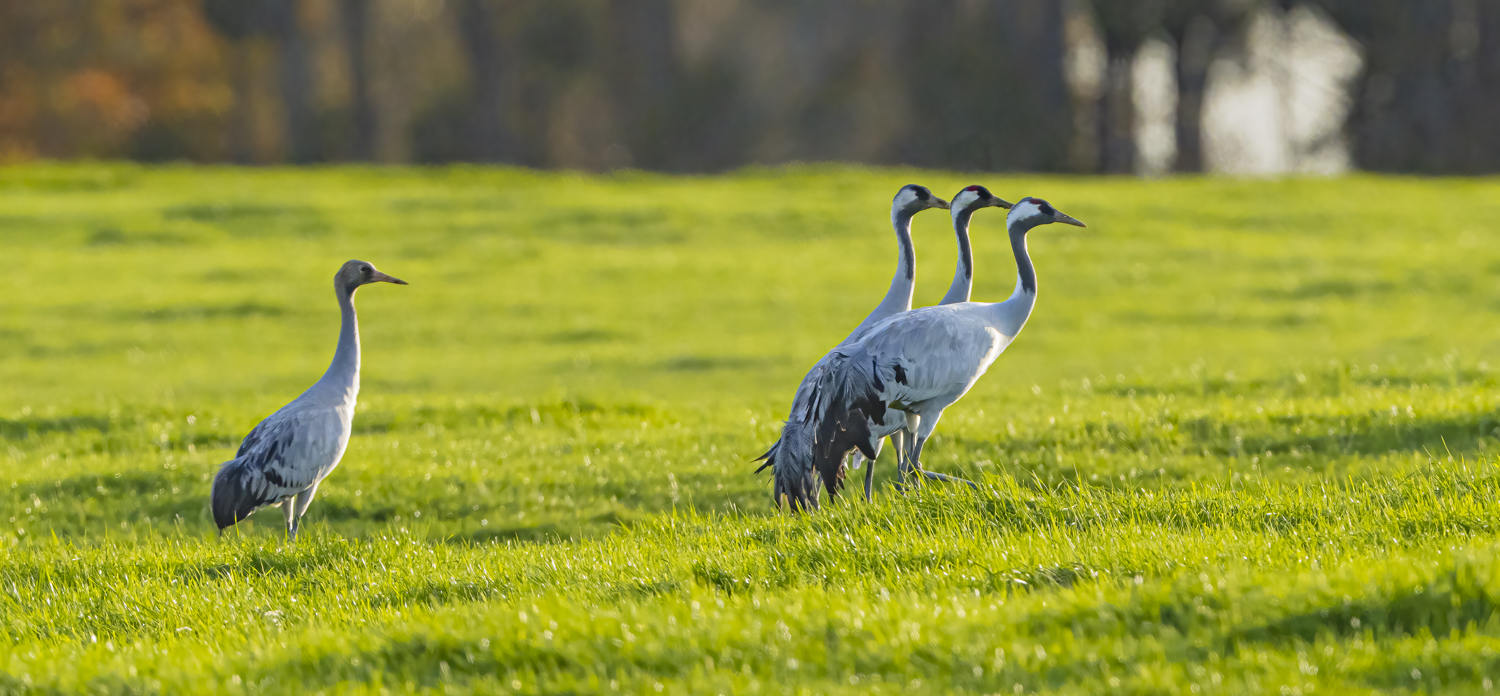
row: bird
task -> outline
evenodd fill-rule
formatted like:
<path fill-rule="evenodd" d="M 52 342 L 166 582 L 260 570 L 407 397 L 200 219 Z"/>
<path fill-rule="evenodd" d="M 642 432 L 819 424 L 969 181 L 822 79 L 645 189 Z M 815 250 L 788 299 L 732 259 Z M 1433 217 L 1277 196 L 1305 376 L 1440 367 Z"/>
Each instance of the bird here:
<path fill-rule="evenodd" d="M 233 459 L 222 464 L 211 486 L 211 508 L 220 533 L 264 506 L 282 506 L 289 539 L 296 540 L 300 521 L 321 482 L 338 464 L 348 444 L 359 386 L 360 348 L 357 317 L 352 297 L 360 286 L 380 282 L 407 286 L 407 282 L 378 271 L 371 263 L 350 259 L 336 273 L 334 286 L 342 317 L 337 347 L 330 367 L 316 383 L 291 402 L 260 422 L 246 437 Z"/>
<path fill-rule="evenodd" d="M 1011 208 L 1012 204 L 993 195 L 985 186 L 970 184 L 951 198 L 951 215 L 957 241 L 958 253 L 953 281 L 939 304 L 944 305 L 969 302 L 973 281 L 973 258 L 969 232 L 970 221 L 975 212 L 987 207 Z M 903 447 L 903 442 L 910 443 L 919 427 L 920 417 L 913 413 L 906 413 L 906 426 L 891 437 L 897 451 L 898 477 L 896 486 L 903 487 L 908 471 L 909 454 Z M 924 477 L 935 480 L 972 483 L 937 472 L 921 471 Z M 867 502 L 872 498 L 873 467 L 865 471 L 865 495 Z M 862 455 L 856 451 L 853 457 L 856 470 Z"/>
<path fill-rule="evenodd" d="M 755 473 L 771 467 L 774 478 L 773 499 L 779 505 L 784 498 L 793 510 L 816 509 L 818 503 L 817 484 L 811 462 L 811 433 L 805 420 L 811 388 L 817 383 L 829 354 L 816 362 L 798 386 L 789 416 L 776 443 L 766 452 L 755 460 L 765 462 Z M 924 186 L 909 184 L 899 189 L 892 202 L 891 218 L 898 245 L 897 267 L 886 295 L 866 317 L 839 345 L 844 345 L 857 340 L 871 327 L 888 318 L 910 309 L 914 287 L 915 253 L 911 237 L 911 220 L 919 212 L 932 208 L 949 209 L 950 203 L 934 195 Z"/>
<path fill-rule="evenodd" d="M 973 262 L 969 231 L 970 221 L 975 212 L 987 207 L 1013 208 L 1012 204 L 995 196 L 984 186 L 970 185 L 953 197 L 951 207 L 952 220 L 957 240 L 959 253 L 953 281 L 939 304 L 943 305 L 968 302 L 971 294 L 973 281 Z"/>
<path fill-rule="evenodd" d="M 1019 271 L 1014 293 L 1002 303 L 963 302 L 922 308 L 896 315 L 869 329 L 858 341 L 832 350 L 808 399 L 806 420 L 812 425 L 813 466 L 830 489 L 842 484 L 842 459 L 851 448 L 873 459 L 881 439 L 906 426 L 908 412 L 920 418 L 908 456 L 911 467 L 921 472 L 920 455 L 945 410 L 961 398 L 1022 330 L 1036 304 L 1037 279 L 1026 245 L 1027 233 L 1038 226 L 1056 223 L 1085 227 L 1084 223 L 1055 209 L 1044 199 L 1026 197 L 1012 207 L 1007 217 L 1007 230 Z"/>

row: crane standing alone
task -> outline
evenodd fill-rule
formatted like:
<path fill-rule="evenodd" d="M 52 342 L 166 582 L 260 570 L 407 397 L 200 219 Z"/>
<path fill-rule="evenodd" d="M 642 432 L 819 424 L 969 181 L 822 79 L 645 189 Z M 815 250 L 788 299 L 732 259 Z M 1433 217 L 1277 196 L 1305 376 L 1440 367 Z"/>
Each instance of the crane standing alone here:
<path fill-rule="evenodd" d="M 766 460 L 755 472 L 771 467 L 774 475 L 773 498 L 779 505 L 784 496 L 793 509 L 817 508 L 817 493 L 811 458 L 812 431 L 807 427 L 811 390 L 818 380 L 830 353 L 815 363 L 798 387 L 789 416 L 776 443 L 756 460 Z M 949 209 L 949 203 L 935 196 L 924 186 L 908 185 L 901 188 L 893 199 L 891 217 L 898 244 L 897 268 L 885 297 L 875 308 L 839 345 L 845 345 L 858 339 L 872 326 L 890 317 L 910 309 L 914 286 L 915 254 L 911 236 L 911 220 L 919 212 L 933 208 Z"/>
<path fill-rule="evenodd" d="M 1027 198 L 1014 205 L 1007 218 L 1007 228 L 1018 267 L 1018 281 L 1011 298 L 999 303 L 964 302 L 923 308 L 898 315 L 870 329 L 858 342 L 834 349 L 810 398 L 809 419 L 815 421 L 813 464 L 829 487 L 841 482 L 843 456 L 856 447 L 869 458 L 876 454 L 881 439 L 906 426 L 906 413 L 918 415 L 919 425 L 908 460 L 919 471 L 921 452 L 945 410 L 965 394 L 1023 328 L 1036 302 L 1037 278 L 1026 247 L 1026 234 L 1039 225 L 1061 223 L 1084 227 L 1083 223 L 1056 210 L 1042 199 Z"/>
<path fill-rule="evenodd" d="M 313 499 L 319 483 L 337 466 L 348 444 L 359 385 L 360 351 L 357 317 L 353 302 L 354 293 L 360 286 L 381 281 L 406 286 L 406 282 L 380 272 L 367 262 L 352 260 L 345 263 L 335 276 L 335 289 L 342 315 L 339 341 L 330 367 L 311 388 L 258 424 L 245 439 L 233 460 L 224 463 L 214 478 L 211 493 L 211 507 L 220 532 L 264 506 L 282 506 L 289 537 L 296 539 L 300 519 Z"/>

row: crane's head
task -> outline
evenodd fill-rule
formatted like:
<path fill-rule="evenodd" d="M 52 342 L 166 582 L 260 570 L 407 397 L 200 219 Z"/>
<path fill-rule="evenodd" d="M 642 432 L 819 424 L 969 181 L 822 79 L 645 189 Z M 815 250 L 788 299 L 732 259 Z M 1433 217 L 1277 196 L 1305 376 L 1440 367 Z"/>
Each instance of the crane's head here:
<path fill-rule="evenodd" d="M 902 211 L 912 214 L 931 208 L 950 209 L 949 203 L 933 195 L 929 189 L 923 186 L 912 184 L 900 188 L 893 201 L 893 211 Z"/>
<path fill-rule="evenodd" d="M 1011 208 L 1007 218 L 1007 226 L 1012 230 L 1019 230 L 1024 231 L 1044 224 L 1061 223 L 1081 227 L 1087 227 L 1084 223 L 1053 208 L 1049 203 L 1042 199 L 1031 197 L 1027 197 L 1018 202 Z"/>
<path fill-rule="evenodd" d="M 408 285 L 405 281 L 380 272 L 370 263 L 358 260 L 350 260 L 341 267 L 335 278 L 336 288 L 352 296 L 355 290 L 363 285 L 379 282 L 384 282 L 402 285 Z"/>
<path fill-rule="evenodd" d="M 971 185 L 962 190 L 952 198 L 951 208 L 952 214 L 956 218 L 964 214 L 970 214 L 982 208 L 991 207 L 1012 208 L 1012 204 L 995 196 L 985 186 Z"/>

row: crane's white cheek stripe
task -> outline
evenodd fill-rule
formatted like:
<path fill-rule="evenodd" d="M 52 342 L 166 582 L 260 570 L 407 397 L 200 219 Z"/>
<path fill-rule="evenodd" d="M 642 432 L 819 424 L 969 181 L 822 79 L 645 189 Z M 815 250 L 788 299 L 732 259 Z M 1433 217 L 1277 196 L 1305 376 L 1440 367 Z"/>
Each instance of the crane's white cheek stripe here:
<path fill-rule="evenodd" d="M 1013 206 L 1007 217 L 1007 226 L 1012 225 L 1017 221 L 1040 215 L 1040 209 L 1038 205 L 1029 199 Z"/>

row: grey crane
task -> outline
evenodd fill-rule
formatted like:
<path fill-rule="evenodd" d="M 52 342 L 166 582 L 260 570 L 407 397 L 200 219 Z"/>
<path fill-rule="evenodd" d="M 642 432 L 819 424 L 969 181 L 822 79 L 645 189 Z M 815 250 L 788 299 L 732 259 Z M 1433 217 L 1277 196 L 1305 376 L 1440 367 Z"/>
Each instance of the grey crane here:
<path fill-rule="evenodd" d="M 921 472 L 920 455 L 945 410 L 963 396 L 1024 327 L 1034 307 L 1037 294 L 1037 279 L 1026 245 L 1026 233 L 1040 225 L 1062 223 L 1084 227 L 1083 223 L 1056 210 L 1043 199 L 1027 198 L 1014 205 L 1007 218 L 1007 229 L 1018 267 L 1017 285 L 1009 300 L 997 303 L 965 302 L 922 308 L 897 315 L 868 330 L 857 342 L 834 349 L 809 397 L 807 419 L 814 433 L 805 440 L 813 445 L 812 464 L 831 491 L 842 485 L 843 456 L 851 449 L 858 449 L 867 457 L 874 457 L 881 439 L 906 426 L 906 413 L 916 414 L 920 420 L 909 455 L 910 465 Z"/>
<path fill-rule="evenodd" d="M 348 444 L 359 386 L 360 348 L 357 317 L 352 297 L 360 286 L 378 282 L 406 285 L 404 281 L 381 272 L 369 263 L 351 259 L 336 273 L 334 285 L 342 316 L 338 345 L 330 367 L 312 387 L 258 424 L 246 437 L 233 459 L 224 463 L 214 478 L 211 491 L 211 508 L 220 531 L 242 520 L 263 506 L 282 506 L 289 538 L 296 538 L 301 517 L 313 499 L 319 483 L 337 466 Z"/>
<path fill-rule="evenodd" d="M 789 416 L 776 443 L 764 454 L 756 459 L 766 461 L 756 472 L 772 467 L 774 477 L 773 498 L 778 503 L 785 497 L 793 509 L 817 508 L 817 489 L 811 461 L 811 431 L 806 420 L 811 390 L 818 380 L 829 356 L 825 355 L 812 367 L 798 387 Z M 893 199 L 891 217 L 898 244 L 897 268 L 885 297 L 875 308 L 839 345 L 845 345 L 858 339 L 870 327 L 892 316 L 910 309 L 914 284 L 915 254 L 911 236 L 911 220 L 919 212 L 933 208 L 949 209 L 949 203 L 935 196 L 925 187 L 913 184 L 902 187 Z"/>
<path fill-rule="evenodd" d="M 1012 204 L 995 196 L 984 186 L 970 185 L 954 196 L 951 203 L 952 220 L 957 240 L 958 254 L 953 281 L 939 304 L 944 305 L 968 302 L 971 296 L 973 281 L 973 257 L 969 231 L 972 215 L 986 207 L 1012 208 Z M 909 412 L 905 414 L 906 425 L 891 438 L 897 449 L 898 477 L 896 486 L 903 487 L 911 468 L 910 451 L 903 447 L 902 442 L 913 444 L 920 425 L 920 418 L 917 414 Z M 929 479 L 951 482 L 973 483 L 937 472 L 918 470 L 919 474 Z M 865 472 L 865 498 L 870 501 L 873 478 L 873 468 Z M 856 461 L 863 456 L 855 452 Z"/>

